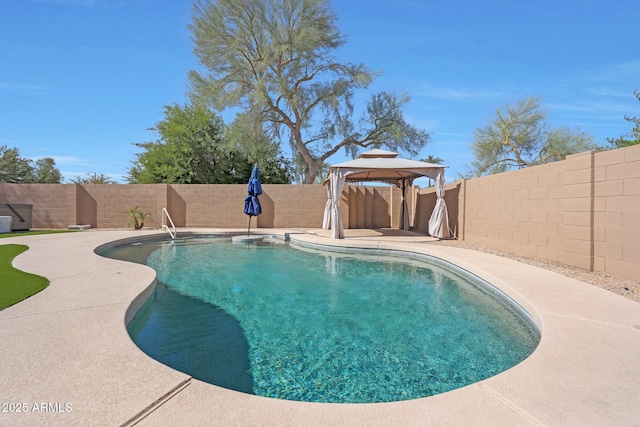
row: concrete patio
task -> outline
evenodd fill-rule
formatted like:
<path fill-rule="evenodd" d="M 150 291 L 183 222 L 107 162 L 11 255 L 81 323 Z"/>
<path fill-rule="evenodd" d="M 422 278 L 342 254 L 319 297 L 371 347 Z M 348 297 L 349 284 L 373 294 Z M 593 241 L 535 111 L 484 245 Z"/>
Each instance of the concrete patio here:
<path fill-rule="evenodd" d="M 94 253 L 94 248 L 112 241 L 160 234 L 158 230 L 124 231 L 87 231 L 65 234 L 13 237 L 0 240 L 0 244 L 25 244 L 31 248 L 13 261 L 16 268 L 47 277 L 52 282 L 44 291 L 0 312 L 0 405 L 0 426 L 71 425 L 147 425 L 296 426 L 339 425 L 388 426 L 459 425 L 488 426 L 632 426 L 640 424 L 640 305 L 625 298 L 556 273 L 489 254 L 434 244 L 425 244 L 425 236 L 396 233 L 349 235 L 343 240 L 331 240 L 318 231 L 313 234 L 291 230 L 291 241 L 355 247 L 417 252 L 447 260 L 489 281 L 525 308 L 537 322 L 543 335 L 539 346 L 529 358 L 506 372 L 478 383 L 439 395 L 410 401 L 376 404 L 326 404 L 285 401 L 238 393 L 195 380 L 146 356 L 130 339 L 124 324 L 128 311 L 139 305 L 154 286 L 155 272 L 148 267 L 101 257 Z M 288 230 L 260 229 L 255 233 L 284 234 Z M 229 231 L 214 229 L 192 229 L 198 233 Z"/>

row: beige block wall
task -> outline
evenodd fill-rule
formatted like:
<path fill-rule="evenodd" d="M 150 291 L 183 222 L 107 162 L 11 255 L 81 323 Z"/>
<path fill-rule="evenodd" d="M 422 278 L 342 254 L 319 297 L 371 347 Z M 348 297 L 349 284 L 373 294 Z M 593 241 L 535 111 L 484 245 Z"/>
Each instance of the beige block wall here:
<path fill-rule="evenodd" d="M 323 215 L 327 199 L 326 187 L 319 185 L 287 185 L 263 184 L 263 193 L 260 197 L 260 201 L 263 208 L 263 214 L 258 217 L 258 223 L 260 227 L 272 228 L 321 228 Z"/>
<path fill-rule="evenodd" d="M 41 184 L 0 184 L 0 201 L 33 204 L 33 228 L 66 228 L 70 225 L 90 225 L 97 228 L 127 228 L 130 219 L 129 210 L 137 206 L 141 211 L 151 215 L 145 222 L 145 226 L 158 226 L 162 221 L 162 209 L 166 207 L 177 227 L 189 227 L 242 228 L 248 226 L 248 218 L 243 212 L 245 198 L 247 194 L 246 185 L 176 185 L 156 184 L 152 185 L 88 184 L 84 185 L 70 184 L 49 185 Z M 265 184 L 260 198 L 263 214 L 252 220 L 252 227 L 273 228 L 320 228 L 327 197 L 326 188 L 318 185 L 287 185 Z M 386 200 L 377 189 L 371 192 L 376 196 L 367 201 L 368 205 L 361 206 L 365 211 L 375 209 L 388 209 Z M 376 224 L 388 227 L 388 212 L 375 212 Z M 343 198 L 343 216 L 349 218 L 349 198 Z"/>
<path fill-rule="evenodd" d="M 591 232 L 592 174 L 593 153 L 589 152 L 568 157 L 563 161 L 465 181 L 464 205 L 460 213 L 464 226 L 462 238 L 467 241 L 509 252 L 558 262 L 591 270 L 593 261 Z"/>
<path fill-rule="evenodd" d="M 246 218 L 242 211 L 246 194 L 246 186 L 236 185 L 216 185 L 212 184 L 198 185 L 181 184 L 169 186 L 173 191 L 169 192 L 171 197 L 168 202 L 168 210 L 177 227 L 208 227 L 231 228 L 243 227 L 247 225 Z"/>
<path fill-rule="evenodd" d="M 166 199 L 166 185 L 153 185 L 97 184 L 84 184 L 78 186 L 77 197 L 78 202 L 76 210 L 77 216 L 73 224 L 89 224 L 97 228 L 123 228 L 127 227 L 131 218 L 129 211 L 138 205 L 140 211 L 151 215 L 151 217 L 145 220 L 145 226 L 156 226 L 161 220 L 161 210 Z"/>
<path fill-rule="evenodd" d="M 463 181 L 458 200 L 459 211 L 458 220 L 461 231 L 459 237 L 464 240 L 512 253 L 535 257 L 581 268 L 627 278 L 640 279 L 640 145 L 611 151 L 582 153 L 567 157 L 564 161 Z"/>
<path fill-rule="evenodd" d="M 32 223 L 32 228 L 50 228 L 54 229 L 65 228 L 74 223 L 76 214 L 76 184 L 14 184 L 0 183 L 0 202 L 13 203 L 18 203 L 33 204 Z"/>
<path fill-rule="evenodd" d="M 196 227 L 242 228 L 248 226 L 248 217 L 243 212 L 247 189 L 247 185 L 170 185 L 169 190 L 169 212 L 177 226 Z M 326 190 L 320 185 L 292 185 L 262 184 L 263 194 L 259 196 L 263 214 L 252 220 L 252 227 L 276 228 L 321 227 L 323 211 L 326 201 Z"/>
<path fill-rule="evenodd" d="M 592 152 L 568 157 L 563 161 L 465 181 L 464 206 L 461 213 L 464 224 L 463 238 L 467 241 L 513 253 L 550 260 L 591 270 L 593 261 L 591 248 Z"/>
<path fill-rule="evenodd" d="M 243 212 L 247 190 L 246 185 L 170 185 L 168 189 L 168 210 L 176 226 L 187 227 L 242 228 L 248 226 L 249 218 Z M 289 185 L 263 184 L 263 193 L 259 198 L 263 213 L 256 218 L 252 218 L 251 227 L 278 228 L 321 227 L 323 211 L 326 201 L 326 190 L 320 185 Z"/>
<path fill-rule="evenodd" d="M 594 270 L 618 276 L 629 277 L 640 279 L 640 145 L 599 153 L 595 156 L 594 169 Z"/>
<path fill-rule="evenodd" d="M 595 153 L 588 152 L 568 157 L 566 161 L 553 163 L 548 166 L 551 175 L 558 173 L 558 186 L 562 189 L 559 193 L 558 206 L 557 210 L 549 210 L 549 215 L 558 214 L 558 241 L 552 241 L 550 247 L 558 253 L 557 262 L 578 267 L 589 270 L 593 269 L 592 211 L 593 195 L 593 164 Z M 550 233 L 547 238 L 553 239 Z"/>
<path fill-rule="evenodd" d="M 345 185 L 341 207 L 343 218 L 343 224 L 345 228 L 357 229 L 362 228 L 381 228 L 398 227 L 400 213 L 401 193 L 399 188 L 392 186 L 375 186 L 353 185 Z M 409 210 L 411 213 L 411 206 Z"/>
<path fill-rule="evenodd" d="M 229 228 L 246 227 L 249 218 L 243 213 L 246 185 L 177 185 L 67 184 L 55 185 L 33 184 L 0 184 L 0 200 L 16 203 L 29 203 L 34 205 L 33 228 L 66 228 L 70 225 L 90 225 L 97 228 L 126 228 L 130 219 L 128 211 L 138 205 L 141 211 L 152 215 L 145 221 L 145 226 L 156 226 L 162 222 L 162 209 L 166 207 L 177 227 L 210 227 Z M 253 221 L 252 227 L 275 228 L 320 228 L 327 197 L 326 188 L 318 185 L 286 185 L 264 184 L 260 200 L 264 213 Z M 375 186 L 346 185 L 341 203 L 344 226 L 348 228 L 366 228 L 397 227 L 399 222 L 401 194 L 398 188 L 390 186 Z M 413 212 L 414 198 L 408 199 L 409 211 Z"/>

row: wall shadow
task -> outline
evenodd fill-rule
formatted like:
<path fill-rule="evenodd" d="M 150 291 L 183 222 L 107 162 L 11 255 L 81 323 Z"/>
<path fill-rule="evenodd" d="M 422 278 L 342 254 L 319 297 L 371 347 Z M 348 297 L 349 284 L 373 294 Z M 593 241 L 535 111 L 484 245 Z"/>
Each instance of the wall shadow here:
<path fill-rule="evenodd" d="M 459 225 L 458 221 L 459 215 L 459 208 L 460 206 L 459 199 L 462 183 L 458 182 L 456 186 L 452 188 L 447 188 L 444 199 L 447 206 L 449 223 L 449 227 L 451 231 L 456 238 L 459 236 Z"/>
<path fill-rule="evenodd" d="M 374 188 L 372 192 L 370 211 L 372 216 L 371 221 L 370 228 L 376 229 L 377 228 L 391 228 L 391 214 L 390 216 L 391 208 L 388 201 L 380 191 L 380 188 L 387 190 L 386 186 L 378 188 Z"/>
<path fill-rule="evenodd" d="M 98 226 L 98 204 L 96 200 L 86 188 L 80 184 L 76 184 L 76 225 L 90 225 L 96 229 Z"/>
<path fill-rule="evenodd" d="M 262 214 L 257 217 L 257 227 L 262 228 L 273 228 L 275 221 L 275 204 L 273 200 L 267 193 L 264 193 L 258 197 L 262 208 Z"/>
<path fill-rule="evenodd" d="M 173 187 L 169 184 L 167 191 L 167 210 L 173 222 L 176 227 L 187 227 L 187 203 Z"/>

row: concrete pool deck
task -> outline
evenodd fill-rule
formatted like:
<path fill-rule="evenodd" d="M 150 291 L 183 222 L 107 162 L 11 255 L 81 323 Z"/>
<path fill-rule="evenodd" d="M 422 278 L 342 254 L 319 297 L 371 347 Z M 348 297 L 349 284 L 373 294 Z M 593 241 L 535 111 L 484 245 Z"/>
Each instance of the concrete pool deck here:
<path fill-rule="evenodd" d="M 156 273 L 148 267 L 101 257 L 93 253 L 97 246 L 120 239 L 135 239 L 160 234 L 159 230 L 123 231 L 97 231 L 3 238 L 0 244 L 26 244 L 30 249 L 13 260 L 15 268 L 47 277 L 52 282 L 44 291 L 0 312 L 0 426 L 69 425 L 177 425 L 307 426 L 327 425 L 406 426 L 430 425 L 589 426 L 640 426 L 640 304 L 610 292 L 543 269 L 485 253 L 427 243 L 419 236 L 364 236 L 335 240 L 319 235 L 291 231 L 291 241 L 424 253 L 449 261 L 493 283 L 526 309 L 537 322 L 543 335 L 539 346 L 527 360 L 495 377 L 446 393 L 413 401 L 373 404 L 324 404 L 284 401 L 239 393 L 204 383 L 154 361 L 139 350 L 126 333 L 125 318 L 130 307 L 138 304 L 153 285 Z M 257 229 L 255 233 L 282 234 L 287 230 Z M 223 230 L 193 229 L 193 233 L 215 233 Z"/>

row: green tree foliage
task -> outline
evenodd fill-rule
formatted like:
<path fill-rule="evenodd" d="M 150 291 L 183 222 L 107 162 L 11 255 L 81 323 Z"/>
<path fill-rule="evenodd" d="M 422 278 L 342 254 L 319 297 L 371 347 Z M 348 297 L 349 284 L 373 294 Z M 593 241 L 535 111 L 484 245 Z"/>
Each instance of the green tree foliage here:
<path fill-rule="evenodd" d="M 421 161 L 434 164 L 442 164 L 444 160 L 436 156 L 433 155 L 429 155 L 424 159 L 419 160 Z"/>
<path fill-rule="evenodd" d="M 592 136 L 579 132 L 573 132 L 564 127 L 549 129 L 545 121 L 547 113 L 541 109 L 538 98 L 528 98 L 519 102 L 514 106 L 508 105 L 502 110 L 497 110 L 496 117 L 493 122 L 484 128 L 480 128 L 475 131 L 472 147 L 475 159 L 472 163 L 470 173 L 466 176 L 478 176 L 504 172 L 511 169 L 527 167 L 547 163 L 564 159 L 568 155 L 585 151 L 596 149 Z"/>
<path fill-rule="evenodd" d="M 31 165 L 31 161 L 28 159 L 20 157 L 19 150 L 16 148 L 9 148 L 6 146 L 0 146 L 0 182 L 13 183 L 30 183 L 33 175 L 33 169 Z"/>
<path fill-rule="evenodd" d="M 51 158 L 43 158 L 36 161 L 34 166 L 32 165 L 33 161 L 27 158 L 21 157 L 18 148 L 9 148 L 5 145 L 0 147 L 0 182 L 13 183 L 60 183 L 62 180 L 62 176 L 59 170 L 55 166 L 55 161 Z"/>
<path fill-rule="evenodd" d="M 106 175 L 102 173 L 90 172 L 86 177 L 82 177 L 78 176 L 70 179 L 70 183 L 81 184 L 115 184 L 116 182 L 112 179 Z"/>
<path fill-rule="evenodd" d="M 304 162 L 304 183 L 312 183 L 326 159 L 342 149 L 354 156 L 359 149 L 382 146 L 416 155 L 429 140 L 429 134 L 410 125 L 403 117 L 402 108 L 409 100 L 409 96 L 383 93 L 373 95 L 360 119 L 354 120 L 353 96 L 356 89 L 366 89 L 377 75 L 363 65 L 336 63 L 331 53 L 345 43 L 335 24 L 336 17 L 330 8 L 329 0 L 198 0 L 194 8 L 192 30 L 196 53 L 207 72 L 190 71 L 191 98 L 204 102 L 219 110 L 236 107 L 257 122 L 262 123 L 271 137 L 289 142 L 295 157 L 300 156 Z"/>
<path fill-rule="evenodd" d="M 607 138 L 607 142 L 613 147 L 610 148 L 620 148 L 640 144 L 640 117 L 632 116 L 634 117 L 625 115 L 624 118 L 627 121 L 635 125 L 633 129 L 627 134 L 620 136 L 617 138 Z M 636 89 L 634 92 L 635 97 L 640 101 L 640 89 Z"/>
<path fill-rule="evenodd" d="M 62 176 L 60 171 L 56 168 L 54 159 L 50 158 L 43 158 L 39 159 L 35 162 L 34 175 L 34 181 L 38 183 L 49 183 L 53 184 L 62 182 Z"/>
<path fill-rule="evenodd" d="M 227 151 L 241 153 L 240 159 L 247 159 L 248 165 L 256 164 L 260 166 L 260 175 L 262 183 L 292 183 L 292 178 L 291 173 L 292 167 L 291 162 L 286 159 L 282 154 L 279 145 L 272 142 L 272 141 L 264 131 L 262 125 L 258 122 L 243 114 L 238 114 L 234 122 L 227 129 L 225 134 L 224 143 Z M 253 166 L 248 169 L 249 173 Z"/>
<path fill-rule="evenodd" d="M 136 154 L 136 159 L 129 171 L 128 182 L 133 183 L 148 184 L 155 183 L 188 184 L 220 183 L 224 184 L 244 183 L 248 181 L 254 163 L 261 162 L 260 166 L 264 171 L 260 178 L 266 183 L 286 183 L 290 182 L 281 158 L 274 157 L 272 153 L 267 153 L 268 148 L 260 152 L 260 147 L 254 147 L 254 162 L 242 149 L 242 145 L 236 145 L 232 142 L 227 143 L 224 138 L 225 127 L 220 117 L 203 106 L 186 105 L 182 107 L 176 104 L 165 107 L 165 118 L 152 129 L 159 134 L 159 141 L 134 144 L 145 151 Z"/>

